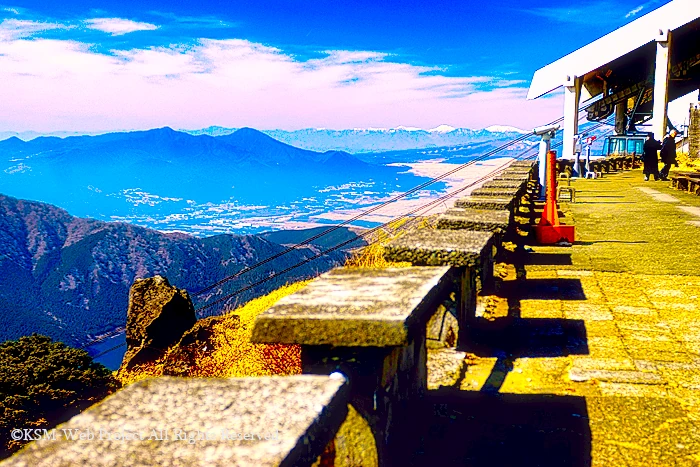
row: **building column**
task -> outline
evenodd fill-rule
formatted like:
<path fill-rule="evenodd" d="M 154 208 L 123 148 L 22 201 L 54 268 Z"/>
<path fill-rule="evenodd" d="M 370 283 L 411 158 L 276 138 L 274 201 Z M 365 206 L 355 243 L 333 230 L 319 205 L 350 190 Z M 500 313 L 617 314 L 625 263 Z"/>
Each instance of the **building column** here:
<path fill-rule="evenodd" d="M 671 32 L 668 30 L 659 30 L 659 35 L 656 39 L 656 55 L 654 85 L 652 130 L 657 140 L 663 140 L 666 133 L 667 124 L 668 92 L 670 68 Z"/>
<path fill-rule="evenodd" d="M 580 101 L 581 87 L 581 78 L 574 76 L 567 76 L 567 81 L 564 85 L 564 91 L 565 95 L 564 104 L 564 122 L 563 135 L 562 158 L 570 159 L 574 157 L 575 145 L 575 138 L 578 133 L 578 113 Z"/>
<path fill-rule="evenodd" d="M 692 159 L 700 159 L 700 103 L 696 104 L 690 104 L 690 122 L 688 130 L 689 146 L 689 157 Z"/>
<path fill-rule="evenodd" d="M 628 109 L 626 100 L 615 105 L 615 135 L 624 135 L 626 132 L 626 128 L 628 123 L 627 118 L 627 111 Z"/>

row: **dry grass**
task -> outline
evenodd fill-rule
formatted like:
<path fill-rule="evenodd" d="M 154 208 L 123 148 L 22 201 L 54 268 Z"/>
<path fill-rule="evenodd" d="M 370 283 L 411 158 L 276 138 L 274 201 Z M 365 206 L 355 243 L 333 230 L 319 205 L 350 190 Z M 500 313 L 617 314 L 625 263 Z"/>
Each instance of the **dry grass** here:
<path fill-rule="evenodd" d="M 690 159 L 687 153 L 679 153 L 677 156 L 678 166 L 678 170 L 683 171 L 693 171 L 700 172 L 700 158 Z"/>
<path fill-rule="evenodd" d="M 150 377 L 173 373 L 184 376 L 195 377 L 234 377 L 301 374 L 300 347 L 295 345 L 272 345 L 251 343 L 250 339 L 255 320 L 258 315 L 269 308 L 282 298 L 295 292 L 307 285 L 309 281 L 304 281 L 282 287 L 264 296 L 254 299 L 241 307 L 221 317 L 210 319 L 211 337 L 197 347 L 190 346 L 186 349 L 174 348 L 154 363 L 137 366 L 133 370 L 119 372 L 116 377 L 125 385 Z"/>
<path fill-rule="evenodd" d="M 380 230 L 371 241 L 369 245 L 363 248 L 349 258 L 345 263 L 345 267 L 356 268 L 375 268 L 398 267 L 411 267 L 411 262 L 394 262 L 386 261 L 384 257 L 384 245 L 393 239 L 397 238 L 411 230 L 426 228 L 434 228 L 434 224 L 428 218 L 421 218 L 413 219 L 403 218 L 389 224 L 386 229 Z"/>
<path fill-rule="evenodd" d="M 304 281 L 282 287 L 264 296 L 254 299 L 241 307 L 220 317 L 208 318 L 199 324 L 211 334 L 208 338 L 182 348 L 178 346 L 172 348 L 162 357 L 152 363 L 140 365 L 129 371 L 120 371 L 116 376 L 124 386 L 146 378 L 172 374 L 191 377 L 234 377 L 301 374 L 300 347 L 295 345 L 272 345 L 251 343 L 250 339 L 256 317 L 283 297 L 294 293 L 307 285 L 309 281 Z M 384 245 L 392 239 L 414 229 L 435 228 L 430 218 L 404 218 L 391 223 L 384 229 L 376 233 L 371 244 L 363 248 L 346 261 L 345 267 L 367 268 L 408 267 L 412 264 L 408 262 L 395 263 L 384 260 Z"/>

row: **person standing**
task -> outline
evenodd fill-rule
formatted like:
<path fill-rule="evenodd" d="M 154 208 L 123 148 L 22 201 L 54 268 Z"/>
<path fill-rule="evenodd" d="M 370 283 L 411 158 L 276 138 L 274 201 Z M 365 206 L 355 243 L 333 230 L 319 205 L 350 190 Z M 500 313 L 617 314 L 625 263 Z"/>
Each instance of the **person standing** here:
<path fill-rule="evenodd" d="M 661 160 L 664 164 L 660 172 L 661 180 L 668 180 L 669 171 L 672 165 L 677 165 L 676 154 L 676 144 L 675 137 L 677 136 L 677 132 L 674 128 L 666 137 L 663 141 L 660 151 Z"/>
<path fill-rule="evenodd" d="M 650 175 L 654 175 L 654 180 L 659 180 L 660 176 L 658 166 L 658 156 L 657 151 L 661 149 L 661 143 L 657 140 L 654 139 L 654 133 L 650 131 L 647 135 L 647 139 L 644 144 L 643 149 L 643 166 L 644 180 L 648 182 Z"/>

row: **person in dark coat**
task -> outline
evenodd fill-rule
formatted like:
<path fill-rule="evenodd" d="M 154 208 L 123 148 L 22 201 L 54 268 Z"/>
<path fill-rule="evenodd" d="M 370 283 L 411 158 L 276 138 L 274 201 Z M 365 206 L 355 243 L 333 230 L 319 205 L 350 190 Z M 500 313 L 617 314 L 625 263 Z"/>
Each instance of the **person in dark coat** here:
<path fill-rule="evenodd" d="M 659 180 L 660 176 L 658 166 L 658 158 L 657 151 L 661 149 L 661 143 L 657 140 L 654 139 L 654 133 L 649 131 L 647 139 L 644 144 L 643 149 L 643 166 L 644 180 L 648 181 L 650 175 L 654 175 L 654 180 Z"/>
<path fill-rule="evenodd" d="M 677 165 L 676 154 L 676 143 L 675 138 L 677 134 L 676 130 L 671 130 L 670 134 L 664 139 L 660 151 L 660 156 L 661 160 L 664 164 L 660 172 L 661 180 L 668 180 L 669 171 L 672 165 Z"/>

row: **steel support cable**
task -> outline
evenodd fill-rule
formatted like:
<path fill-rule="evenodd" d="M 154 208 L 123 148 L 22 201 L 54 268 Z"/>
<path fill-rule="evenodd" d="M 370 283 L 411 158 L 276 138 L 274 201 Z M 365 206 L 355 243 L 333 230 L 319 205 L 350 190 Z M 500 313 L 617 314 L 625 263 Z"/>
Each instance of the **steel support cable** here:
<path fill-rule="evenodd" d="M 209 286 L 196 292 L 189 294 L 192 296 L 197 296 L 209 291 L 216 287 L 239 277 L 245 273 L 257 268 L 274 260 L 300 247 L 326 235 L 337 229 L 373 212 L 387 205 L 419 190 L 475 163 L 483 160 L 499 152 L 512 145 L 525 140 L 534 135 L 528 133 L 523 135 L 468 162 L 437 177 L 430 180 L 379 205 L 373 207 L 343 222 L 286 249 L 276 254 L 238 272 L 224 278 Z M 89 346 L 107 339 L 119 334 L 124 331 L 113 331 L 78 348 L 83 349 Z M 554 124 L 564 119 L 562 117 L 549 124 Z M 357 241 L 357 237 L 351 241 Z M 520 156 L 516 156 L 516 160 Z"/>
<path fill-rule="evenodd" d="M 460 189 L 454 191 L 437 199 L 432 202 L 417 209 L 401 216 L 398 219 L 409 216 L 420 210 L 425 209 L 433 205 L 443 201 L 486 179 L 490 178 L 499 172 L 500 168 L 485 176 Z M 494 154 L 488 154 L 494 151 L 499 152 L 509 146 L 516 143 L 524 140 L 533 135 L 527 134 L 512 141 L 486 154 L 481 156 L 446 174 L 441 175 L 439 179 L 443 178 L 465 167 L 481 160 Z M 292 266 L 289 270 L 293 269 L 316 259 L 324 254 L 338 249 L 347 244 L 357 240 L 357 239 L 374 232 L 378 229 L 384 227 L 397 219 L 393 220 L 364 233 L 348 242 L 344 242 L 340 246 L 336 246 L 319 254 L 314 257 L 304 261 L 298 265 Z M 288 249 L 288 251 L 281 253 L 277 257 L 282 256 L 296 247 L 312 241 L 325 235 L 342 226 L 342 224 L 319 234 Z M 122 330 L 109 333 L 78 348 L 83 350 L 89 346 L 107 339 L 124 332 Z M 528 149 L 519 155 L 515 157 L 515 160 L 528 160 L 533 159 L 539 155 L 536 153 L 529 156 L 524 155 L 532 149 Z M 98 358 L 126 345 L 126 342 L 118 345 L 99 353 L 94 358 Z M 197 311 L 203 310 L 212 306 L 221 300 L 225 300 L 242 292 L 238 292 L 218 300 L 217 301 L 200 308 Z M 588 132 L 610 123 L 607 121 L 602 121 L 587 129 Z M 256 286 L 287 272 L 289 272 L 286 270 L 267 279 L 253 285 L 252 287 Z M 552 145 L 552 149 L 560 146 L 564 143 L 560 141 Z M 255 265 L 250 268 L 244 270 L 237 273 L 240 276 L 245 272 L 259 265 Z M 221 282 L 209 287 L 209 290 L 214 287 L 228 281 L 223 279 Z M 550 125 L 557 123 L 563 120 L 563 117 L 551 122 Z M 276 258 L 268 258 L 260 263 L 260 265 L 265 263 Z M 203 289 L 204 290 L 191 295 L 197 295 L 202 293 L 207 290 Z M 369 213 L 370 211 L 357 216 L 358 218 Z M 344 222 L 346 223 L 357 219 L 352 219 Z M 376 241 L 370 243 L 369 245 L 376 243 Z M 579 120 L 580 122 L 583 118 L 582 116 Z M 436 177 L 434 181 L 439 180 Z M 377 209 L 384 206 L 378 206 Z M 234 278 L 232 276 L 229 280 Z M 581 113 L 583 110 L 579 110 Z"/>
<path fill-rule="evenodd" d="M 98 358 L 122 347 L 126 345 L 126 342 L 124 342 L 104 351 L 99 353 L 93 357 L 93 360 Z"/>
<path fill-rule="evenodd" d="M 444 201 L 444 200 L 449 198 L 482 181 L 483 178 L 473 182 L 469 185 L 460 189 L 454 191 L 435 200 L 434 199 L 435 203 Z M 79 348 L 83 349 L 89 346 L 124 332 L 122 330 L 109 333 L 100 338 L 99 338 L 92 341 Z M 527 156 L 524 155 L 533 149 L 529 149 L 515 157 L 515 160 L 528 160 L 537 157 L 537 153 Z M 335 229 L 330 229 L 313 237 L 290 248 L 290 250 L 295 248 L 296 246 L 300 246 L 308 242 L 321 237 L 325 235 Z M 532 136 L 531 134 L 527 134 L 512 141 L 502 146 L 503 149 L 509 146 L 525 139 Z M 478 158 L 473 160 L 468 163 L 463 164 L 463 166 L 467 166 L 479 161 L 483 158 L 488 157 L 493 154 L 486 153 L 488 154 L 483 155 Z M 591 131 L 610 123 L 606 121 L 596 123 L 593 127 L 587 129 L 587 131 Z M 98 354 L 95 358 L 111 351 L 112 349 L 121 347 L 126 344 L 121 344 L 117 346 L 102 353 Z M 325 251 L 316 257 L 309 259 L 309 261 L 316 259 L 321 256 L 327 252 L 334 251 L 329 249 Z M 214 287 L 228 281 L 223 279 L 213 286 L 209 286 L 209 290 Z M 498 172 L 499 168 L 484 177 L 489 178 Z M 236 274 L 241 275 L 246 271 L 252 269 L 258 265 L 254 265 L 253 267 L 243 270 Z M 563 144 L 561 141 L 552 145 L 552 149 L 560 146 Z M 381 228 L 398 219 L 395 219 L 378 227 L 374 229 L 377 229 Z M 462 169 L 464 167 L 456 168 L 447 173 L 450 174 Z M 424 209 L 432 205 L 434 203 L 429 203 L 429 204 L 417 209 L 419 210 Z M 410 212 L 398 218 L 399 219 L 414 214 L 413 212 Z M 560 118 L 549 124 L 554 124 L 560 122 L 564 118 Z M 263 264 L 271 260 L 277 258 L 269 258 L 259 263 Z M 202 310 L 214 304 L 213 303 L 198 309 L 197 311 Z M 363 213 L 357 216 L 358 218 L 370 212 L 368 211 L 365 213 Z M 203 292 L 199 291 L 191 295 L 197 295 Z M 364 232 L 361 237 L 368 234 L 371 232 Z M 449 175 L 444 174 L 439 177 L 443 178 Z M 357 219 L 354 218 L 345 222 L 350 222 Z M 579 117 L 579 121 L 583 120 L 583 117 Z M 352 242 L 344 242 L 343 247 L 346 244 Z M 276 257 L 282 256 L 284 252 L 279 254 L 280 255 Z M 356 241 L 358 238 L 355 238 L 351 241 Z M 234 277 L 229 276 L 232 280 Z M 307 260 L 302 264 L 306 264 Z M 583 110 L 578 111 L 583 113 Z M 493 150 L 489 152 L 496 151 L 497 150 Z M 334 249 L 338 249 L 339 248 L 334 247 Z M 269 279 L 275 278 L 274 276 Z M 375 231 L 377 230 L 373 230 L 372 233 Z M 335 227 L 340 227 L 340 225 Z M 374 243 L 373 241 L 370 245 Z"/>
<path fill-rule="evenodd" d="M 369 230 L 357 237 L 363 237 L 389 225 L 391 223 L 419 212 L 452 197 L 481 182 L 491 178 L 495 175 L 503 171 L 510 164 L 506 164 L 464 187 L 455 190 L 413 210 L 393 220 Z M 286 269 L 274 275 L 249 286 L 202 307 L 195 311 L 202 311 L 237 295 L 286 273 L 302 265 L 314 260 L 351 242 L 356 240 L 356 238 L 351 241 L 346 241 L 312 257 Z M 126 345 L 126 343 L 121 343 L 98 354 L 92 358 L 96 359 Z M 538 156 L 538 153 L 532 154 L 526 157 L 527 150 L 516 157 L 515 160 L 531 160 Z M 604 121 L 597 124 L 588 129 L 589 132 L 609 123 Z M 564 142 L 560 141 L 550 146 L 554 148 L 561 146 Z M 99 342 L 107 337 L 104 337 L 99 340 L 93 341 L 91 343 Z M 366 246 L 377 243 L 377 239 Z"/>
<path fill-rule="evenodd" d="M 346 245 L 356 241 L 358 237 L 362 238 L 371 234 L 403 218 L 410 216 L 435 204 L 437 204 L 483 181 L 490 179 L 496 174 L 504 170 L 510 164 L 506 163 L 495 170 L 466 186 L 453 191 L 434 200 L 426 204 L 412 210 L 392 220 L 371 229 L 359 235 L 355 238 L 345 241 L 283 270 L 240 289 L 203 306 L 195 310 L 197 312 L 210 308 L 244 292 L 249 290 L 301 266 L 321 257 Z"/>
<path fill-rule="evenodd" d="M 496 154 L 517 143 L 525 140 L 533 136 L 530 132 L 495 148 L 480 156 L 449 171 L 427 181 L 378 205 L 366 210 L 350 219 L 348 219 L 320 233 L 313 236 L 251 266 L 247 267 L 204 288 L 191 294 L 193 296 L 197 296 L 212 290 L 221 285 L 282 256 L 291 252 L 301 246 L 308 244 L 365 216 L 390 204 L 418 191 L 474 164 L 474 163 L 482 161 Z M 561 117 L 547 125 L 552 125 L 561 122 L 565 118 Z"/>
<path fill-rule="evenodd" d="M 82 346 L 78 349 L 84 349 L 89 346 L 115 336 L 125 331 L 119 330 L 107 334 L 97 339 L 93 340 Z M 528 149 L 515 157 L 515 160 L 527 160 L 532 159 L 538 156 L 537 152 L 526 157 L 527 153 L 534 149 Z M 607 121 L 597 123 L 590 128 L 586 131 L 592 131 L 610 123 Z M 324 232 L 307 240 L 312 240 L 324 235 L 329 231 L 324 231 Z M 562 145 L 561 141 L 553 144 L 551 148 L 556 148 Z M 579 120 L 580 122 L 586 116 L 582 116 Z M 237 274 L 241 275 L 245 269 Z M 469 163 L 477 162 L 477 160 L 471 161 Z M 300 247 L 303 243 L 295 245 Z M 222 279 L 223 282 L 219 281 L 222 283 L 227 282 Z M 215 287 L 222 284 L 216 284 Z M 197 295 L 199 292 L 191 295 Z M 277 258 L 269 258 L 273 260 Z M 527 135 L 528 137 L 533 135 Z"/>
<path fill-rule="evenodd" d="M 473 164 L 493 155 L 511 145 L 524 140 L 533 135 L 527 134 L 520 137 L 508 143 L 479 157 L 428 181 L 396 196 L 391 199 L 369 209 L 326 230 L 292 246 L 270 257 L 242 270 L 196 292 L 192 293 L 193 296 L 197 296 L 207 292 L 223 284 L 286 254 L 296 249 L 328 234 L 392 203 L 418 191 L 459 171 Z"/>
<path fill-rule="evenodd" d="M 508 163 L 500 166 L 486 175 L 468 185 L 455 190 L 415 209 L 392 220 L 365 232 L 357 237 L 363 237 L 375 232 L 380 229 L 385 227 L 397 220 L 410 216 L 426 209 L 454 196 L 479 183 L 489 179 L 506 169 L 510 164 Z M 284 274 L 294 269 L 323 256 L 328 253 L 338 249 L 357 239 L 357 238 L 340 243 L 335 246 L 284 270 L 272 276 L 259 281 L 235 292 L 219 299 L 196 310 L 198 312 L 216 305 L 226 300 Z M 116 350 L 126 345 L 126 343 L 121 343 L 97 354 L 92 358 L 96 359 Z M 378 239 L 366 245 L 368 246 L 378 242 Z M 212 313 L 206 317 L 215 316 Z M 519 161 L 524 159 L 515 159 Z"/>

